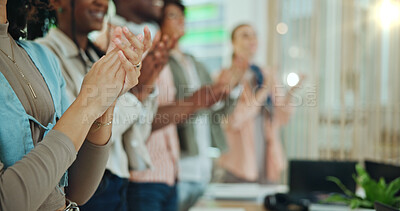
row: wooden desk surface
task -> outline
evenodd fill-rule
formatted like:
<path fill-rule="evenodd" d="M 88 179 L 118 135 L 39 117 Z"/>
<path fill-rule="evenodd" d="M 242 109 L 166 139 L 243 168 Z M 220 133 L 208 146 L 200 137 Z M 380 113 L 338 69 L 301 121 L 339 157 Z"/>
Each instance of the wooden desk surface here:
<path fill-rule="evenodd" d="M 255 203 L 257 202 L 245 201 L 233 201 L 213 200 L 206 200 L 202 199 L 197 203 L 195 207 L 198 208 L 242 208 L 246 210 L 244 211 L 266 211 L 263 207 L 262 205 Z"/>

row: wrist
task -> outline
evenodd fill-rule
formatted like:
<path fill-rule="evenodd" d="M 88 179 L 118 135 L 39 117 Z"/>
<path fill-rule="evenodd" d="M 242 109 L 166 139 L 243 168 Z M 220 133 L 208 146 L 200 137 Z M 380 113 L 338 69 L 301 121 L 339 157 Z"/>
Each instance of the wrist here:
<path fill-rule="evenodd" d="M 113 120 L 113 115 L 116 102 L 116 100 L 106 111 L 106 112 L 94 121 L 91 127 L 87 136 L 87 140 L 93 144 L 101 146 L 107 144 L 111 136 L 111 132 Z"/>
<path fill-rule="evenodd" d="M 96 119 L 97 122 L 103 123 L 107 123 L 113 120 L 113 116 L 116 103 L 116 100 L 101 116 Z"/>
<path fill-rule="evenodd" d="M 75 108 L 76 108 L 76 110 L 80 111 L 80 112 L 84 119 L 86 119 L 87 122 L 92 123 L 100 116 L 98 112 L 90 106 L 88 104 L 83 98 L 78 96 L 74 102 L 72 103 L 70 107 Z"/>
<path fill-rule="evenodd" d="M 155 86 L 156 85 L 142 85 L 134 87 L 129 91 L 133 94 L 142 102 L 147 98 L 147 96 L 154 92 Z"/>

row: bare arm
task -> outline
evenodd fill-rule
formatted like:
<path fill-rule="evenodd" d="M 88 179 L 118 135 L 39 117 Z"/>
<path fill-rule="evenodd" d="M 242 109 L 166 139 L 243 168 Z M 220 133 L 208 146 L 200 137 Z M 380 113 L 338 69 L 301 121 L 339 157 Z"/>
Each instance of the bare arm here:
<path fill-rule="evenodd" d="M 190 117 L 190 115 L 202 109 L 206 109 L 210 107 L 220 100 L 225 98 L 228 94 L 228 90 L 224 84 L 215 84 L 213 85 L 208 85 L 202 87 L 198 90 L 190 97 L 184 99 L 178 100 L 174 103 L 170 105 L 160 106 L 155 118 L 153 122 L 153 131 L 160 129 L 170 124 L 177 124 L 181 123 Z"/>
<path fill-rule="evenodd" d="M 177 104 L 161 106 L 158 109 L 158 111 L 154 119 L 152 126 L 152 131 L 155 131 L 164 127 L 170 124 L 178 124 L 182 122 L 190 116 L 190 114 L 194 113 L 197 109 L 193 106 L 183 105 L 186 103 L 177 103 Z"/>

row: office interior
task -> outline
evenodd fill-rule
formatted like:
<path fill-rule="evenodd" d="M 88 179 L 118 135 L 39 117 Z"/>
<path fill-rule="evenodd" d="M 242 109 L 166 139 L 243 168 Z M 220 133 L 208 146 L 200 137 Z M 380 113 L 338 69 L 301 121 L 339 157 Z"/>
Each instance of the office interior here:
<path fill-rule="evenodd" d="M 86 45 L 103 53 L 104 57 L 88 58 L 92 64 L 109 55 L 113 55 L 116 63 L 118 51 L 119 58 L 136 71 L 143 67 L 145 58 L 157 58 L 156 54 L 162 52 L 165 61 L 152 61 L 152 70 L 158 69 L 153 64 L 163 64 L 158 73 L 147 78 L 151 84 L 142 84 L 140 92 L 148 85 L 151 89 L 145 91 L 146 99 L 139 98 L 133 86 L 128 90 L 124 90 L 128 80 L 121 78 L 120 91 L 129 91 L 136 103 L 138 114 L 129 127 L 130 131 L 118 137 L 120 151 L 113 151 L 113 157 L 123 156 L 126 161 L 109 164 L 124 167 L 115 172 L 104 159 L 98 187 L 106 186 L 100 181 L 106 181 L 108 176 L 121 181 L 118 203 L 125 205 L 129 197 L 146 198 L 139 194 L 128 194 L 128 189 L 136 185 L 141 192 L 150 184 L 149 192 L 162 195 L 160 186 L 171 192 L 172 199 L 162 202 L 178 209 L 181 180 L 182 160 L 194 157 L 193 166 L 186 165 L 193 175 L 193 181 L 183 181 L 197 188 L 188 188 L 186 194 L 199 196 L 184 211 L 342 211 L 346 210 L 369 211 L 400 211 L 400 58 L 400 0 L 181 0 L 185 7 L 184 16 L 180 16 L 179 4 L 174 5 L 176 14 L 164 15 L 157 20 L 168 21 L 184 21 L 185 35 L 179 39 L 178 48 L 166 47 L 168 42 L 160 41 L 164 46 L 151 48 L 146 52 L 140 52 L 140 47 L 124 48 L 126 43 L 141 45 L 144 41 L 152 42 L 150 34 L 136 37 L 123 29 L 111 25 L 114 16 L 124 20 L 123 24 L 142 25 L 131 20 L 127 21 L 117 15 L 113 1 L 109 0 L 108 12 L 92 14 L 97 19 L 105 18 L 99 22 L 100 29 L 104 21 L 105 30 L 85 33 Z M 186 114 L 186 108 L 168 113 L 165 108 L 171 105 L 166 103 L 161 106 L 159 92 L 172 98 L 177 108 L 204 87 L 199 68 L 202 63 L 210 76 L 207 85 L 233 85 L 221 78 L 231 71 L 238 73 L 232 41 L 232 32 L 238 25 L 254 28 L 258 41 L 256 53 L 241 71 L 241 80 L 228 74 L 230 80 L 237 80 L 231 88 L 222 98 L 209 105 L 196 105 Z M 250 87 L 248 93 L 256 95 L 260 89 L 266 92 L 254 121 L 254 139 L 265 139 L 260 149 L 255 140 L 228 136 L 230 117 L 234 115 L 246 87 Z M 68 199 L 61 182 L 68 179 L 67 172 L 59 170 L 65 176 L 51 189 L 63 194 L 60 200 L 64 210 L 91 210 Z M 193 91 L 189 97 L 180 99 L 175 92 L 181 75 L 171 69 L 175 58 L 176 69 L 188 69 L 182 80 Z M 229 138 L 235 141 L 241 141 L 243 148 L 249 143 L 250 149 L 231 148 L 243 154 L 229 154 L 236 163 L 222 164 L 232 142 L 220 143 Z M 93 119 L 87 130 L 114 132 L 112 124 L 118 121 L 112 118 L 102 122 Z M 227 101 L 232 99 L 232 112 L 214 122 L 206 117 L 217 109 L 228 107 Z M 162 110 L 171 122 L 159 124 L 159 128 L 154 129 L 155 118 L 145 119 L 149 116 L 158 114 L 156 109 Z M 108 40 L 113 29 L 113 36 L 125 38 L 108 41 L 104 50 L 97 46 L 100 36 L 107 36 Z M 91 52 L 81 49 L 77 40 L 69 40 L 76 44 L 78 55 L 86 66 L 86 57 Z M 1 50 L 18 69 L 25 80 L 25 76 L 18 66 L 14 56 L 13 41 L 10 37 L 12 57 Z M 194 148 L 195 153 L 186 155 L 179 139 L 189 139 L 188 152 Z M 135 63 L 132 58 L 124 60 L 126 51 L 138 56 L 143 56 Z M 98 150 L 115 144 L 105 140 L 94 147 Z M 210 176 L 195 170 L 208 168 L 209 159 L 212 167 Z M 120 96 L 115 92 L 115 99 L 109 106 L 113 112 Z M 53 30 L 58 30 L 56 24 L 46 19 L 46 24 Z M 92 188 L 93 196 L 102 196 L 101 189 Z M 211 147 L 215 137 L 222 137 L 216 147 Z M 206 148 L 197 140 L 203 138 L 208 141 Z M 242 104 L 240 108 L 246 113 L 253 105 L 248 104 L 248 110 Z M 144 24 L 159 24 L 149 18 Z M 220 133 L 215 136 L 215 125 L 219 126 Z M 251 154 L 249 159 L 244 162 L 245 152 Z M 17 199 L 1 199 L 5 201 L 17 203 Z M 0 161 L 0 174 L 6 169 Z M 27 84 L 36 99 L 33 89 L 28 80 Z M 191 121 L 206 119 L 205 124 Z M 122 70 L 123 65 L 109 67 Z M 152 205 L 156 199 L 143 202 Z M 153 0 L 153 4 L 159 3 L 165 0 Z M 101 200 L 88 201 L 96 205 Z M 163 139 L 162 143 L 156 143 L 155 139 Z M 140 82 L 139 71 L 135 78 Z M 156 164 L 161 171 L 154 171 Z M 63 14 L 62 8 L 55 13 Z M 74 18 L 71 28 L 76 27 Z M 169 210 L 161 206 L 160 211 Z M 177 121 L 169 116 L 176 115 Z M 107 6 L 107 0 L 101 2 Z M 61 80 L 53 83 L 65 83 Z M 231 171 L 236 164 L 236 171 Z M 123 70 L 127 76 L 130 72 Z M 280 119 L 278 112 L 284 116 Z M 114 138 L 110 133 L 109 140 Z"/>
<path fill-rule="evenodd" d="M 217 72 L 220 67 L 230 63 L 231 46 L 229 36 L 234 26 L 243 23 L 249 23 L 256 29 L 259 40 L 259 48 L 255 60 L 260 66 L 277 68 L 280 81 L 285 90 L 296 84 L 300 75 L 306 75 L 306 79 L 292 101 L 295 111 L 290 121 L 280 132 L 281 139 L 288 162 L 292 160 L 329 161 L 338 161 L 363 163 L 370 161 L 389 165 L 398 166 L 400 161 L 400 133 L 399 85 L 400 75 L 398 57 L 400 20 L 399 1 L 373 0 L 250 0 L 246 1 L 234 0 L 209 1 L 205 0 L 187 0 L 187 34 L 181 45 L 206 63 L 211 71 Z M 289 164 L 280 178 L 280 184 L 290 185 Z M 375 167 L 373 174 L 391 177 L 387 171 Z M 388 172 L 397 172 L 395 168 Z"/>

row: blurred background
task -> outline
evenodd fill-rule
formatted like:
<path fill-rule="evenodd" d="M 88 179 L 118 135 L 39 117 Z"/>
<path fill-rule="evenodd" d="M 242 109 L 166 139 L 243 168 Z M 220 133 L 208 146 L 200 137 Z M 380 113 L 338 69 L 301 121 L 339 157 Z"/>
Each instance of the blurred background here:
<path fill-rule="evenodd" d="M 399 1 L 379 0 L 336 0 L 332 1 L 308 0 L 186 0 L 187 34 L 181 44 L 189 52 L 201 59 L 213 73 L 217 72 L 226 64 L 230 62 L 231 45 L 229 36 L 234 26 L 243 23 L 249 23 L 256 29 L 260 43 L 256 61 L 262 66 L 276 68 L 283 87 L 287 89 L 291 83 L 295 84 L 301 74 L 307 75 L 301 91 L 297 92 L 292 103 L 296 107 L 296 111 L 289 124 L 283 130 L 281 134 L 284 146 L 288 159 L 311 159 L 364 161 L 365 159 L 395 164 L 400 162 L 400 105 L 399 84 L 400 80 L 399 61 L 399 13 L 400 9 Z"/>

